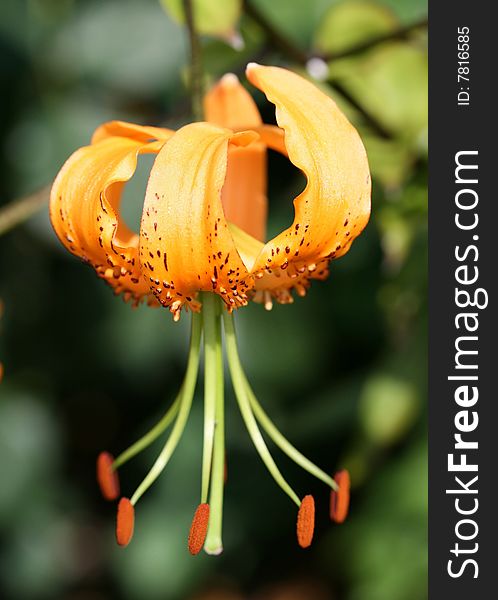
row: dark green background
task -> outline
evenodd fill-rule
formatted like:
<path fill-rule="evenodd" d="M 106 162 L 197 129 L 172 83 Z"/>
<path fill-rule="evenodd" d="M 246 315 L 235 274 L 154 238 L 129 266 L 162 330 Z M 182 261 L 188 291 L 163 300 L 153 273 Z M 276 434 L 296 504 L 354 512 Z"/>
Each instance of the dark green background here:
<path fill-rule="evenodd" d="M 227 402 L 228 477 L 224 523 L 225 553 L 220 557 L 190 557 L 186 548 L 188 529 L 199 496 L 202 419 L 201 385 L 186 433 L 166 472 L 138 504 L 135 538 L 125 551 L 114 543 L 114 507 L 100 498 L 94 478 L 95 455 L 104 448 L 116 454 L 146 430 L 174 397 L 185 367 L 189 316 L 174 324 L 166 311 L 141 307 L 135 311 L 114 296 L 89 268 L 67 253 L 54 236 L 45 211 L 0 239 L 0 294 L 4 307 L 0 328 L 0 358 L 6 374 L 0 386 L 0 575 L 5 599 L 124 599 L 421 600 L 426 597 L 427 546 L 426 333 L 426 272 L 427 88 L 426 37 L 422 28 L 403 40 L 387 42 L 354 57 L 330 62 L 330 82 L 319 84 L 337 100 L 361 132 L 367 146 L 374 182 L 371 222 L 347 256 L 333 264 L 328 281 L 314 283 L 307 297 L 268 313 L 255 304 L 236 314 L 243 362 L 261 402 L 288 438 L 327 471 L 348 466 L 354 482 L 350 519 L 340 527 L 328 522 L 328 490 L 275 451 L 277 461 L 299 494 L 314 493 L 317 504 L 317 524 L 313 548 L 303 552 L 295 542 L 295 506 L 278 490 L 262 465 L 244 429 L 229 387 Z M 67 156 L 87 141 L 98 123 L 114 118 L 177 127 L 191 119 L 185 82 L 187 57 L 186 36 L 154 0 L 30 1 L 6 0 L 0 8 L 1 129 L 1 204 L 50 182 Z M 425 0 L 364 2 L 324 0 L 260 0 L 256 3 L 279 29 L 304 50 L 337 51 L 425 17 Z M 238 53 L 219 40 L 203 38 L 208 82 L 229 70 L 241 74 L 249 59 L 304 70 L 265 40 L 259 28 L 245 16 L 239 25 L 247 47 Z M 270 154 L 270 232 L 274 234 L 292 221 L 292 199 L 303 187 L 303 178 L 282 157 Z M 126 192 L 124 214 L 137 227 L 149 160 L 145 158 Z M 160 449 L 157 444 L 127 465 L 120 474 L 124 493 L 132 493 Z M 255 93 L 266 122 L 274 122 L 273 108 Z M 356 105 L 355 109 L 329 83 L 344 89 Z"/>

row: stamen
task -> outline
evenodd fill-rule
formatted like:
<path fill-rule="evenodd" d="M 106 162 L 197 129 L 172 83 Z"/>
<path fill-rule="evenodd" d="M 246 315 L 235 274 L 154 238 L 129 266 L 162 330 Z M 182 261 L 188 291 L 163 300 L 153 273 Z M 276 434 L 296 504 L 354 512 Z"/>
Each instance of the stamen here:
<path fill-rule="evenodd" d="M 116 539 L 118 544 L 123 547 L 128 545 L 133 535 L 134 527 L 134 507 L 128 498 L 123 497 L 119 502 L 118 506 L 116 526 Z"/>
<path fill-rule="evenodd" d="M 348 470 L 341 470 L 335 474 L 334 479 L 340 488 L 336 491 L 332 490 L 330 497 L 330 516 L 331 520 L 337 523 L 343 523 L 347 516 L 349 507 L 350 495 L 350 478 Z"/>
<path fill-rule="evenodd" d="M 163 448 L 149 472 L 134 493 L 131 499 L 131 502 L 134 506 L 139 499 L 149 488 L 161 474 L 174 452 L 183 433 L 190 411 L 194 394 L 199 362 L 199 355 L 202 327 L 202 318 L 200 314 L 192 313 L 192 319 L 191 340 L 186 374 L 180 395 L 178 412 L 175 423 L 169 436 Z"/>
<path fill-rule="evenodd" d="M 111 501 L 116 499 L 119 497 L 120 489 L 119 481 L 117 473 L 113 468 L 114 458 L 109 452 L 101 452 L 98 457 L 97 462 L 97 480 L 102 494 L 105 499 Z"/>
<path fill-rule="evenodd" d="M 209 520 L 210 508 L 209 504 L 205 503 L 201 503 L 196 510 L 192 522 L 188 539 L 188 546 L 189 552 L 193 555 L 197 555 L 201 550 L 204 544 L 207 533 Z"/>
<path fill-rule="evenodd" d="M 243 375 L 246 389 L 254 414 L 264 430 L 277 446 L 292 460 L 312 475 L 322 481 L 333 489 L 338 490 L 338 486 L 334 479 L 313 463 L 294 447 L 283 435 L 273 423 L 264 410 L 258 401 L 244 373 Z"/>
<path fill-rule="evenodd" d="M 148 432 L 119 455 L 114 461 L 113 466 L 115 470 L 153 443 L 169 426 L 177 415 L 184 383 L 182 386 L 175 400 L 163 416 Z"/>
<path fill-rule="evenodd" d="M 307 548 L 311 545 L 313 537 L 315 520 L 315 505 L 313 496 L 308 495 L 303 498 L 298 512 L 297 521 L 297 537 L 299 545 L 303 548 Z"/>
<path fill-rule="evenodd" d="M 235 333 L 232 317 L 229 313 L 223 313 L 223 318 L 225 328 L 226 350 L 229 368 L 235 393 L 241 414 L 249 434 L 262 460 L 275 481 L 288 496 L 295 502 L 297 506 L 301 505 L 300 499 L 284 478 L 277 466 L 270 452 L 258 427 L 257 422 L 252 409 L 251 402 L 247 393 L 245 375 L 242 369 L 238 352 Z"/>

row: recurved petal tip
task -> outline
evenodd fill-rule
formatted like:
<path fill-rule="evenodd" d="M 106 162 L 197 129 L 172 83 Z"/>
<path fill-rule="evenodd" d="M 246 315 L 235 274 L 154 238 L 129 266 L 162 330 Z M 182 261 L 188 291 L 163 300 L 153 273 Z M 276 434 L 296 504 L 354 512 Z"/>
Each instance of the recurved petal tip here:
<path fill-rule="evenodd" d="M 227 74 L 223 75 L 220 81 L 223 85 L 228 87 L 231 86 L 236 85 L 240 82 L 236 74 L 232 73 L 225 73 Z"/>
<path fill-rule="evenodd" d="M 198 506 L 195 512 L 192 522 L 188 539 L 188 546 L 189 552 L 193 555 L 197 555 L 203 548 L 207 532 L 209 520 L 210 509 L 209 504 L 203 503 Z"/>
<path fill-rule="evenodd" d="M 109 452 L 101 452 L 98 457 L 97 462 L 97 479 L 101 492 L 105 499 L 112 501 L 118 499 L 120 491 L 119 479 L 117 473 L 113 468 L 114 457 Z"/>
<path fill-rule="evenodd" d="M 308 495 L 303 498 L 298 512 L 297 521 L 297 537 L 299 545 L 303 548 L 307 548 L 311 545 L 313 537 L 315 520 L 315 505 L 313 496 Z"/>
<path fill-rule="evenodd" d="M 246 67 L 246 74 L 249 74 L 251 71 L 260 66 L 258 63 L 254 62 L 249 62 Z"/>
<path fill-rule="evenodd" d="M 116 540 L 119 545 L 124 547 L 128 545 L 133 535 L 134 527 L 134 508 L 129 499 L 124 497 L 120 499 L 118 506 L 116 525 Z"/>
<path fill-rule="evenodd" d="M 335 474 L 334 479 L 339 487 L 339 491 L 332 490 L 330 497 L 330 516 L 331 520 L 337 523 L 343 523 L 347 516 L 349 508 L 350 494 L 350 476 L 348 470 L 341 470 Z"/>

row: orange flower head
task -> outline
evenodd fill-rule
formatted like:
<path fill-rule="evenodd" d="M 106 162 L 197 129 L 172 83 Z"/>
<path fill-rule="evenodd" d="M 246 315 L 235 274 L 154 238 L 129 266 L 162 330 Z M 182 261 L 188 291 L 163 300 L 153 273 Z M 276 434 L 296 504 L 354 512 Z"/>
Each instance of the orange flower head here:
<path fill-rule="evenodd" d="M 92 265 L 100 277 L 135 304 L 144 298 L 149 304 L 166 306 L 178 320 L 182 307 L 200 310 L 199 291 L 213 291 L 221 297 L 229 310 L 246 305 L 252 299 L 270 308 L 274 300 L 284 304 L 292 301 L 292 291 L 304 296 L 312 279 L 326 279 L 330 261 L 345 254 L 368 221 L 370 210 L 370 177 L 365 150 L 356 131 L 329 97 L 303 78 L 284 69 L 251 64 L 247 68 L 247 77 L 276 107 L 277 126 L 264 125 L 253 99 L 234 75 L 226 75 L 205 97 L 206 122 L 188 124 L 177 131 L 113 121 L 98 128 L 90 145 L 75 152 L 64 165 L 52 186 L 50 212 L 53 227 L 66 248 Z M 266 156 L 268 147 L 285 155 L 307 178 L 306 188 L 294 201 L 293 224 L 272 239 L 266 240 L 267 196 Z M 157 154 L 149 177 L 139 232 L 131 231 L 120 214 L 121 192 L 135 171 L 139 154 Z"/>
<path fill-rule="evenodd" d="M 337 523 L 343 523 L 347 516 L 349 508 L 350 494 L 350 478 L 348 470 L 341 470 L 335 474 L 334 479 L 339 487 L 338 491 L 331 490 L 330 499 L 330 518 Z"/>

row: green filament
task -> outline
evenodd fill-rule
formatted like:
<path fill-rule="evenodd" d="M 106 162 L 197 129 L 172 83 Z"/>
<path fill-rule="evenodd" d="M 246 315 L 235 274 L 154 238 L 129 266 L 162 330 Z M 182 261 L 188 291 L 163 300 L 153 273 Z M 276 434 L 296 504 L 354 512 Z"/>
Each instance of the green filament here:
<path fill-rule="evenodd" d="M 135 505 L 144 492 L 154 483 L 165 467 L 175 450 L 184 430 L 190 411 L 196 383 L 199 364 L 200 345 L 202 329 L 202 316 L 194 313 L 192 316 L 192 325 L 189 355 L 187 369 L 179 400 L 178 414 L 174 425 L 170 435 L 161 452 L 150 470 L 131 498 L 131 504 Z"/>
<path fill-rule="evenodd" d="M 153 427 L 143 436 L 117 457 L 114 461 L 112 467 L 115 470 L 153 443 L 169 426 L 177 415 L 183 388 L 183 384 L 175 400 L 164 415 L 157 424 Z"/>
<path fill-rule="evenodd" d="M 275 463 L 268 449 L 259 429 L 251 407 L 251 403 L 248 396 L 245 376 L 243 372 L 238 353 L 235 331 L 232 317 L 228 312 L 224 312 L 223 315 L 225 331 L 228 363 L 231 376 L 240 411 L 252 440 L 261 458 L 276 482 L 281 488 L 296 504 L 299 507 L 301 503 L 300 499 L 284 478 Z"/>
<path fill-rule="evenodd" d="M 258 401 L 244 374 L 246 389 L 254 413 L 257 419 L 267 434 L 280 449 L 290 458 L 296 463 L 312 475 L 319 479 L 336 491 L 338 491 L 339 487 L 332 477 L 331 477 L 308 459 L 291 444 L 282 434 L 273 423 L 264 410 Z"/>

